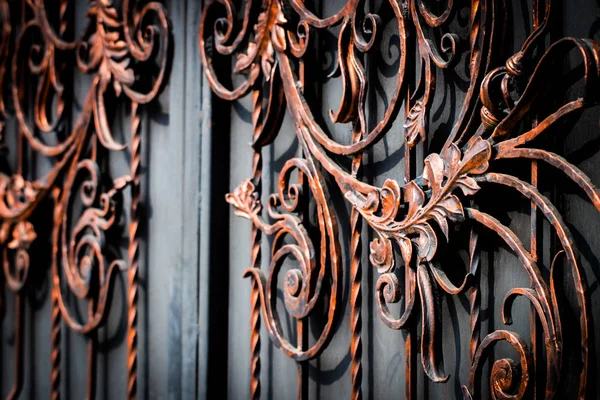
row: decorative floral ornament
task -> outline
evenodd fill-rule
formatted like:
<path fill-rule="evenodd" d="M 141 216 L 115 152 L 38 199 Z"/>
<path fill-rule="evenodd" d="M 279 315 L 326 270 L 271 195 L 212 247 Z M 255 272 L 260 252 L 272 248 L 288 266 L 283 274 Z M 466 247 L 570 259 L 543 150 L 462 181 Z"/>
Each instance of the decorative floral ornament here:
<path fill-rule="evenodd" d="M 8 244 L 8 248 L 13 249 L 28 249 L 30 244 L 37 238 L 33 225 L 27 221 L 21 221 L 16 224 L 13 230 L 12 234 L 13 238 Z"/>
<path fill-rule="evenodd" d="M 269 222 L 264 222 L 256 188 L 246 180 L 226 200 L 235 207 L 235 214 L 252 220 L 254 228 L 274 237 L 268 279 L 256 261 L 261 240 L 253 243 L 253 266 L 244 273 L 253 278 L 251 392 L 254 399 L 260 394 L 260 362 L 258 298 L 273 344 L 298 362 L 318 355 L 330 336 L 321 336 L 317 352 L 291 345 L 278 331 L 278 320 L 271 306 L 283 257 L 297 258 L 298 266 L 285 279 L 286 311 L 306 330 L 306 302 L 313 303 L 321 288 L 319 279 L 315 285 L 313 259 L 325 260 L 340 239 L 322 234 L 317 251 L 305 233 L 297 206 L 301 192 L 327 204 L 326 184 L 319 179 L 317 171 L 325 171 L 353 207 L 351 218 L 351 356 L 352 398 L 360 398 L 361 383 L 360 276 L 356 272 L 361 261 L 358 213 L 375 233 L 369 247 L 369 260 L 381 274 L 374 289 L 379 316 L 392 329 L 406 329 L 414 344 L 416 326 L 421 325 L 421 362 L 426 375 L 436 383 L 448 379 L 441 367 L 438 290 L 454 295 L 470 290 L 470 382 L 462 385 L 465 398 L 478 398 L 484 356 L 501 340 L 514 348 L 519 360 L 504 359 L 493 361 L 489 382 L 492 397 L 521 399 L 529 392 L 533 368 L 531 355 L 524 340 L 513 331 L 501 328 L 486 334 L 481 330 L 478 264 L 478 230 L 488 230 L 497 235 L 517 257 L 529 278 L 528 287 L 510 289 L 503 304 L 503 321 L 508 327 L 515 297 L 525 297 L 533 306 L 532 321 L 541 320 L 546 347 L 544 357 L 538 357 L 536 369 L 545 366 L 545 396 L 553 397 L 562 381 L 563 351 L 561 316 L 552 272 L 549 279 L 542 274 L 534 256 L 511 229 L 477 207 L 477 193 L 489 185 L 500 185 L 518 192 L 551 225 L 560 242 L 569 266 L 580 312 L 580 337 L 578 398 L 585 399 L 589 362 L 589 319 L 584 280 L 573 237 L 554 205 L 531 183 L 493 171 L 499 159 L 519 159 L 534 163 L 544 163 L 564 173 L 579 186 L 600 212 L 600 192 L 583 172 L 556 154 L 534 146 L 534 140 L 564 118 L 600 101 L 600 45 L 589 39 L 563 38 L 543 51 L 553 2 L 539 2 L 533 9 L 537 23 L 520 50 L 501 65 L 494 65 L 500 38 L 504 38 L 504 5 L 501 1 L 470 2 L 469 31 L 464 38 L 452 32 L 451 16 L 456 15 L 456 2 L 449 1 L 434 13 L 426 0 L 387 1 L 392 26 L 397 27 L 399 55 L 397 75 L 381 118 L 369 127 L 365 122 L 368 82 L 361 54 L 377 47 L 379 16 L 364 12 L 363 2 L 347 0 L 338 12 L 325 18 L 318 17 L 300 0 L 262 2 L 256 23 L 252 26 L 252 1 L 245 8 L 241 27 L 234 36 L 235 11 L 231 0 L 219 0 L 226 14 L 217 20 L 212 34 L 207 22 L 216 1 L 209 1 L 202 13 L 199 36 L 201 54 L 210 87 L 223 99 L 234 100 L 253 92 L 253 172 L 258 185 L 261 176 L 260 149 L 273 141 L 281 128 L 281 110 L 288 109 L 303 156 L 287 161 L 301 169 L 296 184 L 283 179 L 267 207 Z M 305 55 L 313 31 L 335 30 L 338 35 L 336 67 L 342 82 L 339 108 L 329 113 L 333 123 L 348 124 L 352 132 L 351 144 L 335 140 L 303 91 L 315 82 L 305 82 Z M 436 91 L 435 78 L 444 70 L 453 68 L 460 59 L 465 59 L 470 82 L 453 124 L 445 133 L 446 140 L 440 150 L 426 155 L 420 177 L 412 171 L 416 145 L 428 142 L 430 111 Z M 388 179 L 378 188 L 358 178 L 362 155 L 389 132 L 404 105 L 405 180 Z M 452 223 L 470 225 L 469 270 L 458 287 L 446 277 L 444 262 L 437 254 L 439 240 L 450 239 Z M 574 54 L 583 58 L 583 67 L 570 72 L 569 78 L 576 76 L 583 82 L 583 96 L 561 104 L 562 90 L 556 102 L 546 102 L 563 72 L 561 60 Z M 233 72 L 243 74 L 240 85 L 230 89 L 220 82 L 212 64 L 215 58 L 239 54 Z M 319 228 L 334 227 L 331 210 L 323 205 L 317 216 Z M 394 317 L 386 305 L 404 300 L 404 311 L 399 318 Z M 404 265 L 404 283 L 397 276 L 395 252 L 398 248 Z M 410 367 L 406 372 L 407 397 L 416 391 L 412 384 L 415 372 Z M 337 274 L 336 268 L 319 270 L 319 277 Z M 531 127 L 527 126 L 527 114 L 540 119 Z M 311 177 L 308 192 L 302 192 L 305 176 Z M 345 156 L 351 159 L 350 170 L 338 158 Z M 328 317 L 340 306 L 330 301 Z M 406 73 L 419 72 L 417 82 Z M 285 235 L 292 235 L 294 244 L 289 244 Z M 263 99 L 268 97 L 267 110 L 263 110 Z M 253 36 L 246 31 L 254 25 Z M 298 21 L 296 30 L 289 21 Z M 459 39 L 468 45 L 458 47 Z"/>
<path fill-rule="evenodd" d="M 255 185 L 248 179 L 246 179 L 237 187 L 232 194 L 226 194 L 226 201 L 235 207 L 235 214 L 242 217 L 252 220 L 258 215 L 262 208 L 258 195 L 255 191 Z"/>
<path fill-rule="evenodd" d="M 392 245 L 389 239 L 394 239 L 398 243 L 405 264 L 409 265 L 413 256 L 413 247 L 417 248 L 418 260 L 430 261 L 434 258 L 438 244 L 438 239 L 431 224 L 432 220 L 436 222 L 445 236 L 449 238 L 449 226 L 448 221 L 459 222 L 465 218 L 463 207 L 459 199 L 454 193 L 459 188 L 465 196 L 473 196 L 480 188 L 472 175 L 481 175 L 487 170 L 492 153 L 490 143 L 477 136 L 468 143 L 464 156 L 454 143 L 440 155 L 433 153 L 426 158 L 422 177 L 407 183 L 402 190 L 402 197 L 398 184 L 392 180 L 385 181 L 378 200 L 373 195 L 361 203 L 353 203 L 379 236 L 371 244 L 371 261 L 381 273 L 390 271 L 393 267 Z M 402 208 L 407 208 L 406 213 L 401 221 L 397 220 L 398 211 Z"/>
<path fill-rule="evenodd" d="M 0 243 L 5 284 L 16 294 L 15 340 L 16 367 L 10 398 L 18 398 L 23 387 L 23 363 L 18 360 L 24 353 L 25 317 L 22 315 L 30 269 L 30 246 L 37 239 L 31 216 L 35 211 L 36 219 L 52 225 L 47 239 L 52 243 L 46 258 L 51 267 L 51 297 L 52 297 L 51 398 L 61 398 L 60 330 L 67 328 L 87 335 L 92 342 L 110 309 L 110 294 L 113 292 L 114 275 L 118 270 L 127 270 L 127 398 L 137 398 L 137 302 L 138 302 L 141 148 L 140 107 L 156 98 L 163 88 L 169 69 L 170 24 L 165 7 L 160 1 L 119 0 L 91 0 L 87 6 L 87 27 L 71 36 L 73 1 L 59 0 L 51 8 L 42 0 L 22 1 L 22 7 L 14 7 L 6 0 L 0 0 L 0 131 L 9 117 L 4 96 L 9 93 L 17 127 L 15 152 L 17 163 L 13 176 L 0 173 Z M 121 230 L 115 223 L 122 210 L 124 188 L 131 189 L 128 233 L 120 232 L 129 239 L 126 255 L 106 244 L 106 232 Z M 126 144 L 116 143 L 107 114 L 116 106 L 131 111 L 131 138 Z M 111 172 L 106 169 L 109 151 L 120 151 L 128 147 L 131 173 L 112 179 Z M 65 88 L 73 89 L 72 74 L 87 75 L 76 88 L 87 90 L 76 113 L 63 113 L 73 96 L 66 96 Z M 30 160 L 44 160 L 51 167 L 42 176 L 35 176 L 38 169 L 28 165 Z M 96 348 L 91 341 L 88 368 L 90 377 L 95 380 Z M 86 313 L 73 312 L 73 297 L 86 303 Z M 52 204 L 53 207 L 41 211 L 39 204 Z M 37 219 L 38 215 L 48 211 L 48 218 Z M 5 72 L 13 73 L 10 80 L 5 80 Z M 93 390 L 94 385 L 91 381 L 87 390 Z"/>

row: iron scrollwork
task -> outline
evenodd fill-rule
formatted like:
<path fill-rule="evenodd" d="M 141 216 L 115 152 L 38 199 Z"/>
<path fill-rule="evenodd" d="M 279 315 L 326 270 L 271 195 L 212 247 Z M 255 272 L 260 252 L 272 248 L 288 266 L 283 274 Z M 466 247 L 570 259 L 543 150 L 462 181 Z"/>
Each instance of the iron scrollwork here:
<path fill-rule="evenodd" d="M 503 58 L 498 48 L 507 25 L 505 0 L 470 1 L 467 37 L 451 32 L 450 18 L 457 11 L 454 0 L 433 6 L 426 0 L 387 1 L 399 40 L 397 76 L 381 119 L 370 125 L 365 118 L 368 83 L 363 57 L 378 46 L 381 17 L 364 11 L 363 1 L 348 0 L 338 11 L 325 19 L 316 15 L 300 0 L 247 1 L 238 15 L 231 0 L 220 0 L 207 3 L 200 18 L 199 45 L 207 79 L 216 96 L 232 101 L 252 93 L 253 175 L 226 197 L 237 215 L 252 221 L 253 254 L 251 267 L 244 272 L 253 282 L 251 305 L 251 398 L 260 397 L 260 311 L 273 344 L 299 363 L 299 397 L 303 397 L 304 361 L 319 354 L 330 337 L 330 321 L 337 316 L 340 266 L 336 219 L 326 200 L 328 183 L 333 181 L 352 207 L 350 220 L 351 354 L 352 398 L 361 398 L 362 358 L 361 317 L 361 221 L 365 221 L 374 232 L 369 259 L 380 275 L 373 290 L 381 319 L 389 328 L 406 331 L 406 398 L 415 398 L 416 328 L 420 326 L 421 367 L 432 382 L 443 382 L 449 378 L 441 368 L 438 338 L 440 319 L 435 292 L 442 291 L 452 295 L 467 293 L 470 299 L 470 381 L 462 386 L 464 398 L 479 398 L 483 364 L 493 345 L 504 341 L 515 349 L 518 359 L 493 360 L 488 381 L 492 398 L 522 398 L 537 387 L 535 368 L 544 369 L 545 398 L 553 398 L 566 374 L 562 367 L 564 341 L 555 283 L 554 262 L 546 279 L 539 265 L 534 228 L 529 249 L 508 226 L 478 208 L 478 193 L 495 184 L 512 189 L 532 204 L 532 228 L 539 215 L 549 222 L 561 245 L 557 258 L 565 257 L 572 276 L 579 308 L 580 358 L 577 398 L 585 398 L 589 362 L 589 318 L 585 284 L 572 234 L 554 204 L 537 189 L 539 162 L 555 168 L 577 184 L 600 212 L 600 193 L 583 172 L 559 155 L 539 147 L 534 140 L 576 112 L 598 102 L 600 67 L 600 46 L 591 40 L 565 37 L 544 49 L 553 10 L 552 1 L 534 2 L 531 33 L 516 54 Z M 541 328 L 528 341 L 506 327 L 484 335 L 480 319 L 479 233 L 486 230 L 495 234 L 514 252 L 530 279 L 530 287 L 515 287 L 506 294 L 502 308 L 503 324 L 510 325 L 514 299 L 526 298 L 532 306 L 532 324 Z M 305 61 L 319 32 L 335 30 L 338 36 L 335 69 L 343 82 L 339 108 L 329 113 L 333 123 L 348 124 L 352 132 L 350 143 L 334 139 L 304 92 L 313 82 L 307 82 Z M 416 149 L 428 142 L 430 114 L 438 70 L 453 69 L 461 56 L 467 57 L 468 87 L 453 126 L 445 134 L 445 143 L 424 158 L 421 175 L 415 176 Z M 363 154 L 391 130 L 404 106 L 404 182 L 390 178 L 379 188 L 359 178 Z M 261 201 L 261 149 L 277 138 L 285 107 L 293 122 L 303 156 L 289 160 L 281 174 L 278 192 L 270 197 L 267 213 L 272 222 L 264 221 Z M 288 256 L 299 263 L 285 274 L 285 311 L 298 322 L 298 337 L 302 337 L 314 302 L 325 284 L 330 284 L 326 327 L 312 348 L 300 339 L 296 345 L 282 337 L 274 305 L 281 260 Z M 459 286 L 451 282 L 437 252 L 441 240 L 447 240 L 462 225 L 469 226 L 469 270 Z M 583 68 L 573 72 L 583 84 L 583 96 L 564 102 L 556 95 L 558 106 L 548 113 L 542 98 L 554 94 L 556 77 L 562 75 L 560 60 L 574 54 L 583 60 Z M 319 235 L 307 236 L 299 203 L 311 196 L 317 200 Z M 531 182 L 495 170 L 500 160 L 517 158 L 531 163 Z M 274 236 L 268 279 L 260 268 L 260 233 Z M 233 87 L 221 82 L 215 63 L 234 55 L 232 72 L 238 76 Z M 544 356 L 534 361 L 537 335 L 545 341 Z M 401 316 L 393 316 L 388 305 L 405 300 Z M 298 169 L 298 182 L 290 183 L 289 169 Z M 416 82 L 412 82 L 412 71 L 421 71 Z M 343 155 L 351 159 L 351 164 L 338 162 Z M 321 179 L 324 172 L 333 180 Z"/>
<path fill-rule="evenodd" d="M 116 274 L 122 271 L 127 275 L 127 398 L 134 399 L 137 393 L 137 309 L 139 266 L 139 227 L 142 107 L 155 99 L 165 83 L 169 69 L 170 23 L 163 5 L 155 1 L 141 3 L 124 0 L 117 5 L 111 0 L 92 1 L 87 6 L 87 26 L 80 35 L 73 32 L 74 3 L 63 0 L 49 8 L 43 0 L 15 2 L 1 0 L 0 7 L 2 21 L 0 85 L 10 88 L 0 102 L 4 143 L 18 156 L 16 170 L 0 172 L 0 215 L 2 227 L 0 237 L 5 282 L 16 295 L 16 326 L 15 379 L 9 398 L 18 398 L 23 385 L 24 294 L 31 276 L 31 252 L 37 241 L 45 239 L 36 234 L 36 214 L 49 215 L 51 252 L 46 258 L 51 260 L 51 397 L 60 398 L 61 361 L 61 320 L 74 331 L 87 336 L 89 345 L 87 398 L 94 398 L 96 393 L 97 330 L 106 321 Z M 116 100 L 130 107 L 130 143 L 119 143 L 111 131 L 110 113 Z M 130 172 L 112 179 L 105 163 L 110 152 L 129 151 Z M 90 78 L 80 110 L 72 113 L 72 76 L 76 71 Z M 27 157 L 30 152 L 51 161 L 51 168 L 40 176 L 28 166 Z M 126 255 L 109 243 L 108 236 L 116 234 L 129 239 Z M 131 198 L 127 220 L 122 219 L 124 191 L 129 191 Z M 119 225 L 128 221 L 128 233 L 121 232 Z M 14 111 L 16 130 L 8 123 Z"/>

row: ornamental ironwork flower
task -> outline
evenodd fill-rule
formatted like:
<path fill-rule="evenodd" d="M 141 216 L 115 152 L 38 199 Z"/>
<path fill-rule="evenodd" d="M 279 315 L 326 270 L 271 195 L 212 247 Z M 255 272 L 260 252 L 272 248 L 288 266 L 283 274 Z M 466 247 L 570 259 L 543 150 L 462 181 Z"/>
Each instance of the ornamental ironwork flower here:
<path fill-rule="evenodd" d="M 24 179 L 22 175 L 13 175 L 11 178 L 10 189 L 7 193 L 9 196 L 9 202 L 12 204 L 21 203 L 25 203 L 30 202 L 34 200 L 36 195 L 36 190 L 31 182 Z"/>
<path fill-rule="evenodd" d="M 255 65 L 259 64 L 266 81 L 270 80 L 275 62 L 275 50 L 274 45 L 281 50 L 286 49 L 285 32 L 283 26 L 287 21 L 278 7 L 272 7 L 267 10 L 259 14 L 257 22 L 254 28 L 254 39 L 248 43 L 247 52 L 238 54 L 235 66 L 235 72 L 247 71 Z"/>
<path fill-rule="evenodd" d="M 28 248 L 31 243 L 36 239 L 37 235 L 32 224 L 27 221 L 20 221 L 14 228 L 12 234 L 14 239 L 8 244 L 8 248 L 13 249 L 24 248 Z"/>
<path fill-rule="evenodd" d="M 246 179 L 235 189 L 233 193 L 230 193 L 225 196 L 227 202 L 235 207 L 235 214 L 244 218 L 251 219 L 259 213 L 262 207 L 259 200 L 254 184 L 248 179 Z"/>

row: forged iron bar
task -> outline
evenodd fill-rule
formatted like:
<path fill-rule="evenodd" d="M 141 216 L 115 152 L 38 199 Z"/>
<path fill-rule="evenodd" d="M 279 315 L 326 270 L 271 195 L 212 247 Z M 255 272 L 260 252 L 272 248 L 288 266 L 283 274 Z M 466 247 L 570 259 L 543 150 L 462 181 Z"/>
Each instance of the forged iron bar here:
<path fill-rule="evenodd" d="M 128 398 L 132 400 L 136 398 L 137 392 L 138 332 L 137 324 L 138 320 L 139 274 L 139 229 L 140 219 L 139 215 L 140 199 L 141 150 L 141 145 L 140 116 L 138 113 L 138 104 L 132 101 L 131 114 L 132 122 L 131 131 L 132 135 L 131 142 L 131 201 L 130 214 L 128 259 L 129 259 L 127 305 L 128 305 L 127 331 L 127 386 Z"/>
<path fill-rule="evenodd" d="M 361 310 L 362 302 L 362 270 L 361 259 L 362 253 L 360 236 L 362 227 L 362 221 L 358 212 L 354 208 L 350 215 L 351 227 L 351 236 L 350 247 L 351 261 L 350 268 L 351 290 L 350 298 L 351 314 L 350 318 L 351 332 L 351 368 L 352 392 L 351 396 L 353 400 L 360 400 L 362 397 L 362 336 L 361 338 L 362 324 Z M 362 158 L 359 154 L 353 160 L 352 172 L 355 176 L 359 173 L 360 166 L 362 162 Z M 355 142 L 360 138 L 355 134 Z"/>
<path fill-rule="evenodd" d="M 52 273 L 51 298 L 52 311 L 51 320 L 51 400 L 60 400 L 61 370 L 61 326 L 62 320 L 59 302 L 60 290 L 58 277 Z M 53 246 L 52 251 L 52 272 L 57 268 L 56 264 L 58 257 L 58 248 Z M 54 211 L 53 226 L 60 224 L 60 212 L 59 207 L 55 207 Z M 59 194 L 59 189 L 53 189 L 53 200 L 55 205 L 58 204 Z M 57 231 L 53 229 L 53 234 L 52 241 L 57 242 Z"/>
<path fill-rule="evenodd" d="M 253 284 L 251 289 L 250 308 L 250 327 L 251 331 L 250 344 L 250 352 L 251 356 L 250 365 L 251 374 L 250 381 L 250 398 L 254 400 L 260 398 L 261 389 L 260 382 L 260 373 L 261 369 L 260 352 L 261 347 L 260 336 L 260 302 L 258 289 L 258 285 Z M 262 122 L 261 118 L 262 110 L 262 94 L 260 90 L 254 90 L 252 94 L 253 98 L 253 110 L 252 114 L 253 136 L 253 140 L 257 139 L 262 129 Z M 260 269 L 261 263 L 261 245 L 262 233 L 256 226 L 252 225 L 251 230 L 251 267 Z M 262 155 L 260 149 L 253 150 L 252 165 L 252 180 L 256 190 L 257 196 L 260 198 L 262 191 Z"/>

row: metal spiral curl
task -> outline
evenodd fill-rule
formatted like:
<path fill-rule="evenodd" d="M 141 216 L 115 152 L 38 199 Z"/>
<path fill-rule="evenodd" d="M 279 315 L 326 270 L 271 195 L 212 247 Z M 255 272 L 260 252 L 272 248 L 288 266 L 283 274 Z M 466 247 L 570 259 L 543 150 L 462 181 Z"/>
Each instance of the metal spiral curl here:
<path fill-rule="evenodd" d="M 272 256 L 268 277 L 256 268 L 248 268 L 244 274 L 253 278 L 258 288 L 265 324 L 273 342 L 289 356 L 299 361 L 307 360 L 316 356 L 322 350 L 329 339 L 335 316 L 335 307 L 331 307 L 339 295 L 339 250 L 337 243 L 337 225 L 335 219 L 329 212 L 322 181 L 309 162 L 299 159 L 291 159 L 284 166 L 280 175 L 278 194 L 271 196 L 268 208 L 269 217 L 273 219 L 273 224 L 265 223 L 257 214 L 261 207 L 257 202 L 253 184 L 247 182 L 226 199 L 237 208 L 239 214 L 248 218 L 264 233 L 273 237 Z M 283 335 L 275 307 L 276 293 L 278 289 L 280 271 L 284 261 L 291 256 L 298 264 L 284 275 L 284 303 L 288 314 L 297 319 L 304 319 L 312 313 L 327 284 L 330 298 L 326 324 L 314 345 L 307 349 L 300 349 L 290 343 Z M 320 254 L 318 263 L 315 259 L 315 248 L 306 230 L 295 215 L 302 194 L 297 185 L 288 183 L 293 169 L 299 169 L 307 179 L 312 194 L 316 197 L 321 245 L 329 246 L 330 252 Z M 285 243 L 284 239 L 288 236 L 293 239 L 293 243 Z M 278 207 L 282 208 L 285 213 L 279 213 Z"/>
<path fill-rule="evenodd" d="M 111 1 L 91 2 L 87 10 L 88 26 L 72 41 L 68 39 L 71 22 L 69 1 L 60 0 L 56 14 L 50 13 L 44 0 L 22 1 L 22 23 L 11 52 L 10 6 L 3 0 L 0 4 L 1 32 L 0 57 L 5 61 L 0 70 L 0 85 L 4 84 L 7 70 L 12 73 L 10 92 L 17 125 L 16 172 L 10 176 L 0 173 L 0 237 L 6 281 L 15 291 L 24 292 L 30 270 L 28 248 L 37 235 L 31 217 L 48 197 L 54 199 L 52 235 L 52 270 L 51 397 L 60 397 L 60 341 L 62 320 L 72 330 L 85 334 L 90 338 L 88 353 L 88 396 L 94 396 L 96 355 L 95 332 L 107 318 L 112 278 L 118 270 L 125 269 L 126 263 L 110 250 L 104 233 L 114 230 L 119 213 L 121 192 L 131 185 L 133 202 L 129 252 L 134 279 L 130 281 L 128 304 L 131 310 L 136 307 L 139 248 L 139 216 L 141 157 L 138 105 L 152 102 L 164 87 L 170 68 L 170 25 L 165 7 L 159 2 L 122 1 L 118 10 Z M 124 176 L 114 179 L 111 187 L 107 171 L 102 168 L 105 150 L 122 151 L 128 146 L 115 142 L 106 111 L 113 106 L 104 102 L 111 95 L 132 107 L 132 177 Z M 71 117 L 65 110 L 66 63 L 75 59 L 78 71 L 91 77 L 80 111 Z M 15 381 L 9 398 L 17 397 L 22 389 L 23 307 L 19 301 Z M 42 176 L 27 176 L 24 154 L 30 150 L 51 160 L 52 168 Z M 136 352 L 137 336 L 129 334 L 128 397 L 136 397 L 137 361 L 131 354 Z M 67 303 L 65 290 L 72 297 L 89 305 L 86 318 L 79 319 Z M 8 117 L 4 86 L 0 98 L 0 129 Z M 54 140 L 46 140 L 45 134 L 51 134 Z M 33 85 L 35 91 L 26 90 Z"/>
<path fill-rule="evenodd" d="M 485 335 L 481 328 L 477 236 L 480 229 L 492 230 L 512 250 L 529 276 L 531 287 L 510 289 L 503 305 L 503 323 L 510 325 L 510 308 L 516 297 L 527 297 L 541 325 L 546 347 L 546 397 L 553 397 L 563 377 L 561 317 L 555 287 L 554 267 L 549 280 L 544 279 L 537 264 L 537 256 L 526 250 L 515 233 L 492 216 L 479 211 L 477 193 L 495 185 L 505 186 L 530 202 L 556 233 L 571 272 L 580 311 L 581 357 L 578 398 L 585 398 L 589 357 L 589 319 L 585 285 L 572 235 L 555 206 L 535 186 L 512 176 L 494 172 L 498 160 L 522 159 L 546 164 L 558 170 L 579 186 L 600 212 L 600 192 L 582 171 L 557 154 L 533 146 L 532 141 L 563 120 L 600 101 L 600 45 L 588 39 L 563 38 L 542 51 L 550 24 L 552 1 L 534 3 L 532 32 L 516 54 L 497 61 L 497 49 L 507 24 L 503 0 L 471 1 L 468 34 L 463 37 L 451 31 L 450 21 L 456 13 L 454 1 L 446 1 L 436 16 L 429 0 L 389 1 L 400 41 L 398 75 L 383 117 L 368 130 L 365 120 L 365 103 L 368 81 L 361 54 L 376 47 L 379 18 L 375 13 L 364 13 L 361 1 L 349 0 L 333 15 L 323 18 L 310 11 L 302 1 L 290 0 L 291 9 L 274 0 L 265 1 L 254 15 L 249 4 L 242 15 L 241 27 L 236 30 L 235 11 L 231 1 L 210 2 L 202 12 L 199 36 L 200 52 L 209 83 L 215 94 L 227 100 L 237 99 L 258 88 L 268 87 L 268 104 L 280 110 L 287 106 L 306 160 L 291 159 L 282 172 L 284 179 L 291 164 L 300 169 L 309 167 L 307 176 L 312 177 L 311 194 L 318 200 L 323 197 L 316 171 L 326 171 L 353 208 L 351 216 L 351 311 L 352 395 L 355 399 L 360 394 L 360 319 L 359 214 L 374 232 L 369 259 L 380 274 L 374 291 L 381 320 L 392 329 L 412 329 L 421 322 L 421 362 L 426 375 L 434 382 L 444 382 L 448 377 L 438 366 L 443 355 L 435 350 L 440 322 L 435 292 L 440 289 L 450 295 L 469 291 L 471 320 L 469 338 L 471 381 L 463 386 L 466 398 L 478 398 L 482 361 L 495 342 L 506 341 L 518 352 L 519 360 L 495 360 L 489 378 L 492 396 L 503 398 L 522 398 L 531 382 L 531 352 L 517 334 L 503 329 Z M 320 279 L 322 269 L 312 263 L 313 255 L 323 261 L 335 240 L 323 241 L 323 222 L 331 211 L 323 202 L 319 220 L 322 240 L 318 249 L 313 248 L 295 214 L 301 197 L 300 186 L 281 182 L 267 209 L 273 225 L 260 219 L 262 207 L 250 183 L 246 181 L 227 197 L 237 215 L 250 219 L 255 226 L 276 237 L 268 279 L 254 268 L 247 271 L 260 286 L 263 314 L 273 343 L 298 361 L 310 358 L 281 337 L 273 305 L 266 300 L 277 287 L 277 275 L 285 258 L 294 258 L 298 266 L 286 274 L 284 291 L 286 311 L 298 319 L 307 316 L 319 287 L 312 285 L 315 272 Z M 349 172 L 334 156 L 351 156 L 356 160 L 389 131 L 403 102 L 406 108 L 403 127 L 407 154 L 419 144 L 429 142 L 429 113 L 436 93 L 435 79 L 440 69 L 453 69 L 465 49 L 469 79 L 463 103 L 440 151 L 426 156 L 422 175 L 401 183 L 389 178 L 380 188 L 358 179 L 354 163 Z M 301 66 L 314 32 L 339 26 L 337 69 L 342 83 L 341 102 L 336 112 L 329 112 L 334 123 L 353 125 L 352 143 L 338 143 L 322 124 L 304 93 L 305 83 Z M 470 269 L 460 286 L 448 280 L 444 263 L 437 255 L 438 243 L 456 233 L 450 226 L 466 223 L 473 224 L 469 247 Z M 573 72 L 583 84 L 583 94 L 539 115 L 541 102 L 554 95 L 563 58 L 579 54 L 584 67 Z M 217 58 L 237 55 L 233 73 L 242 75 L 242 84 L 231 89 L 222 84 L 212 64 Z M 282 113 L 266 113 L 261 121 L 267 139 L 253 142 L 255 152 L 272 142 L 277 135 Z M 409 275 L 417 276 L 403 286 L 395 274 L 397 250 Z M 407 300 L 402 316 L 392 316 L 387 304 L 399 302 L 403 293 Z M 407 371 L 407 393 L 415 393 L 413 386 L 412 360 Z M 407 70 L 421 71 L 418 82 L 412 83 L 405 76 Z M 529 115 L 537 116 L 532 128 L 523 129 L 522 122 Z M 253 116 L 260 112 L 262 104 L 254 101 Z M 420 321 L 416 320 L 415 304 L 421 304 Z M 413 44 L 419 56 L 406 57 Z M 282 241 L 284 236 L 293 237 L 292 243 Z M 287 19 L 299 22 L 292 26 Z"/>

